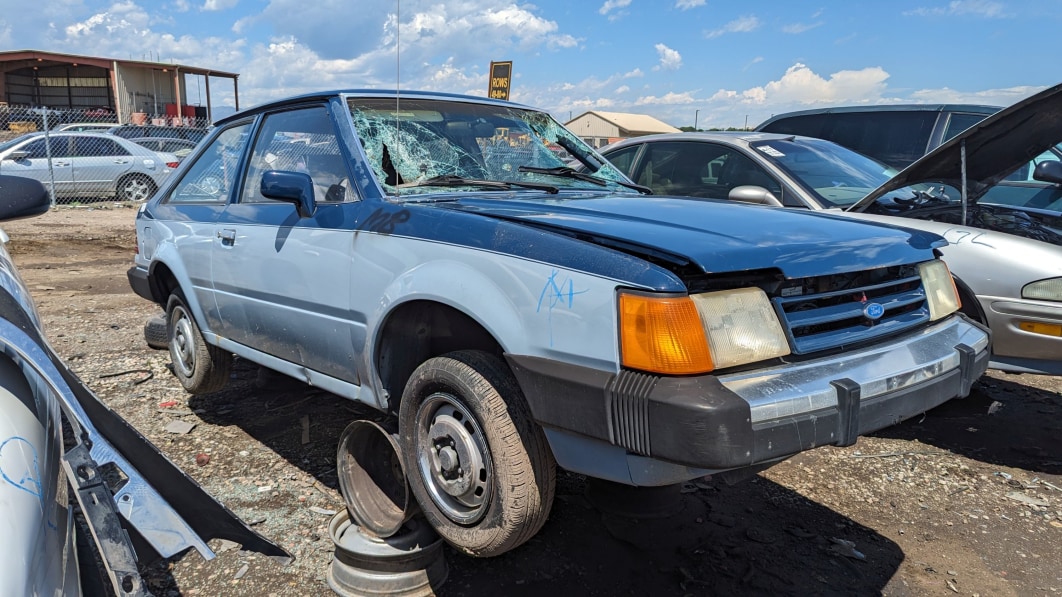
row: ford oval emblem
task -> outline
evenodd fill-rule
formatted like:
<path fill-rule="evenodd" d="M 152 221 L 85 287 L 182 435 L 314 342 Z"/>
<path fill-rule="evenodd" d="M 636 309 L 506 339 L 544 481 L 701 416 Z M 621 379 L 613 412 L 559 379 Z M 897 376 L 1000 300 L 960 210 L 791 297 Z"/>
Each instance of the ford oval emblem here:
<path fill-rule="evenodd" d="M 885 309 L 883 305 L 871 302 L 866 304 L 863 309 L 863 313 L 866 318 L 870 320 L 878 320 L 884 315 Z"/>

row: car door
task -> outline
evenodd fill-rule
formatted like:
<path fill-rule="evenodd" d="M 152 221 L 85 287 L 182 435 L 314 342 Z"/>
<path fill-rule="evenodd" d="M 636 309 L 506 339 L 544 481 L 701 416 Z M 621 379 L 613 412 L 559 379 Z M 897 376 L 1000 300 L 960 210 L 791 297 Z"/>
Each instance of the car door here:
<path fill-rule="evenodd" d="M 354 236 L 348 225 L 353 222 L 354 199 L 347 165 L 340 150 L 334 123 L 323 103 L 265 115 L 255 136 L 238 199 L 228 206 L 218 221 L 212 253 L 213 286 L 220 316 L 218 333 L 255 350 L 354 383 L 359 383 L 353 352 L 355 330 L 350 311 L 350 277 Z M 317 211 L 310 217 L 300 218 L 293 204 L 269 199 L 260 194 L 263 174 L 271 170 L 302 172 L 312 176 L 315 188 L 332 189 L 317 195 Z M 327 174 L 316 167 L 319 163 L 326 166 Z"/>
<path fill-rule="evenodd" d="M 96 196 L 115 192 L 118 180 L 133 168 L 136 159 L 129 151 L 115 140 L 100 136 L 82 135 L 72 135 L 72 179 L 79 189 L 89 195 Z"/>
<path fill-rule="evenodd" d="M 5 157 L 0 165 L 0 173 L 31 178 L 41 181 L 50 191 L 54 187 L 53 197 L 65 197 L 72 196 L 72 172 L 68 138 L 55 136 L 50 139 L 41 136 L 13 148 L 11 152 L 26 152 L 28 156 L 18 159 Z M 47 144 L 50 140 L 50 150 Z"/>
<path fill-rule="evenodd" d="M 201 312 L 206 330 L 213 331 L 220 328 L 220 319 L 214 295 L 211 272 L 211 256 L 216 232 L 215 225 L 236 188 L 239 161 L 245 146 L 251 121 L 242 121 L 234 124 L 221 131 L 182 173 L 180 178 L 166 193 L 154 210 L 155 218 L 161 222 L 159 234 L 165 233 L 172 236 L 171 242 L 175 245 L 174 258 L 181 260 L 168 266 L 188 283 L 182 283 L 193 311 Z M 148 225 L 143 236 L 149 242 L 157 242 Z M 142 249 L 147 254 L 155 254 L 156 246 L 147 246 Z"/>

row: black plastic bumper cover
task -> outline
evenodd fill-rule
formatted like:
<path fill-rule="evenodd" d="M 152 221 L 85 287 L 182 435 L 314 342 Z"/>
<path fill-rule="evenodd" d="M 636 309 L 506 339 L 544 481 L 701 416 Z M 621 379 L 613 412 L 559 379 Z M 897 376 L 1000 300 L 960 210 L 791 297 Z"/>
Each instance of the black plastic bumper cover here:
<path fill-rule="evenodd" d="M 127 272 L 127 276 L 130 286 L 135 293 L 139 296 L 154 303 L 155 299 L 152 293 L 147 271 L 137 266 L 133 266 Z"/>
<path fill-rule="evenodd" d="M 753 424 L 749 403 L 723 386 L 714 375 L 676 378 L 626 371 L 616 374 L 536 357 L 507 355 L 507 359 L 522 388 L 535 419 L 544 426 L 561 429 L 621 446 L 636 454 L 693 467 L 723 470 L 748 466 L 786 457 L 822 445 L 851 445 L 858 435 L 873 432 L 927 411 L 952 398 L 966 396 L 975 380 L 986 370 L 990 351 L 978 353 L 960 344 L 961 366 L 947 373 L 914 386 L 861 400 L 858 384 L 844 378 L 833 382 L 839 397 L 839 406 Z"/>

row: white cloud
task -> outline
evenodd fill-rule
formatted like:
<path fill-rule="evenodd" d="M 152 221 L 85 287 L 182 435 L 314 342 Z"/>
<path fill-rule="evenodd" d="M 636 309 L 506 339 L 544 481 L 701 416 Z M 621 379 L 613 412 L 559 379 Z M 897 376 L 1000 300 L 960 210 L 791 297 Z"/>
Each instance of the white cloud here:
<path fill-rule="evenodd" d="M 920 7 L 913 10 L 902 12 L 906 16 L 956 16 L 969 15 L 987 18 L 1002 18 L 1008 16 L 1005 12 L 1003 4 L 990 0 L 954 0 L 942 7 Z"/>
<path fill-rule="evenodd" d="M 954 90 L 946 87 L 938 89 L 923 89 L 912 92 L 909 97 L 912 101 L 919 103 L 961 103 L 1002 106 L 1009 106 L 1044 89 L 1044 86 L 1017 86 L 1015 87 L 968 92 Z"/>
<path fill-rule="evenodd" d="M 627 92 L 630 91 L 630 87 L 626 85 L 622 85 L 616 89 L 615 88 L 614 93 L 618 94 L 622 94 Z"/>
<path fill-rule="evenodd" d="M 710 40 L 728 33 L 741 33 L 750 32 L 756 29 L 762 24 L 758 17 L 751 15 L 747 15 L 731 21 L 719 29 L 705 31 L 704 36 Z"/>
<path fill-rule="evenodd" d="M 779 80 L 769 82 L 763 86 L 750 88 L 740 92 L 727 90 L 721 90 L 711 97 L 711 101 L 734 100 L 750 104 L 831 104 L 874 101 L 881 97 L 886 87 L 885 82 L 890 75 L 880 67 L 869 67 L 858 70 L 844 70 L 831 74 L 828 79 L 817 74 L 804 64 L 796 63 L 788 69 Z"/>
<path fill-rule="evenodd" d="M 562 35 L 553 35 L 547 36 L 546 41 L 547 46 L 551 49 L 577 47 L 582 40 L 567 34 Z"/>
<path fill-rule="evenodd" d="M 201 9 L 205 12 L 219 11 L 233 8 L 238 4 L 238 0 L 205 0 L 205 1 Z"/>
<path fill-rule="evenodd" d="M 670 48 L 663 43 L 659 43 L 654 45 L 659 57 L 659 64 L 653 67 L 653 71 L 664 70 L 678 70 L 682 65 L 682 58 L 679 52 Z"/>
<path fill-rule="evenodd" d="M 742 70 L 746 71 L 752 66 L 756 64 L 760 63 L 764 61 L 764 56 L 756 56 L 744 66 Z"/>
<path fill-rule="evenodd" d="M 702 6 L 704 6 L 707 0 L 677 0 L 675 7 L 683 11 Z"/>
<path fill-rule="evenodd" d="M 634 105 L 640 106 L 649 105 L 662 105 L 689 104 L 696 101 L 691 92 L 678 93 L 670 92 L 661 97 L 651 96 L 646 96 L 640 97 L 635 101 Z"/>
<path fill-rule="evenodd" d="M 639 78 L 644 76 L 644 73 L 639 68 L 635 68 L 635 69 L 626 73 L 621 76 L 624 78 Z"/>
<path fill-rule="evenodd" d="M 822 21 L 811 23 L 795 23 L 786 25 L 782 27 L 782 32 L 789 34 L 800 34 L 824 25 Z"/>
<path fill-rule="evenodd" d="M 598 10 L 599 14 L 603 15 L 607 15 L 614 10 L 628 7 L 631 3 L 632 0 L 607 0 Z"/>

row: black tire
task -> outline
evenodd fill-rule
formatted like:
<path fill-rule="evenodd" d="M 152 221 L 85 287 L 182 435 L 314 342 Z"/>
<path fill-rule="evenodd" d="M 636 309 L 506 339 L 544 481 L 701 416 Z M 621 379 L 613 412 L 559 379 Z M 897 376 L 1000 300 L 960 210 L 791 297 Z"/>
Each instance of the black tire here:
<path fill-rule="evenodd" d="M 167 319 L 165 314 L 160 314 L 151 317 L 144 323 L 144 335 L 146 343 L 151 349 L 162 350 L 169 348 L 169 331 Z"/>
<path fill-rule="evenodd" d="M 143 202 L 151 198 L 157 189 L 157 186 L 151 178 L 142 174 L 132 174 L 119 180 L 116 191 L 119 200 L 123 201 L 138 202 Z"/>
<path fill-rule="evenodd" d="M 182 297 L 176 293 L 171 295 L 167 303 L 168 345 L 173 366 L 173 372 L 187 392 L 194 394 L 204 394 L 218 391 L 227 384 L 232 362 L 232 355 L 215 346 L 206 343 L 195 320 Z"/>
<path fill-rule="evenodd" d="M 427 360 L 414 371 L 405 388 L 399 412 L 400 440 L 410 487 L 428 521 L 445 540 L 461 552 L 478 557 L 494 557 L 517 547 L 536 534 L 548 518 L 555 492 L 556 464 L 541 428 L 534 421 L 520 389 L 508 366 L 498 357 L 480 351 L 458 351 Z"/>

